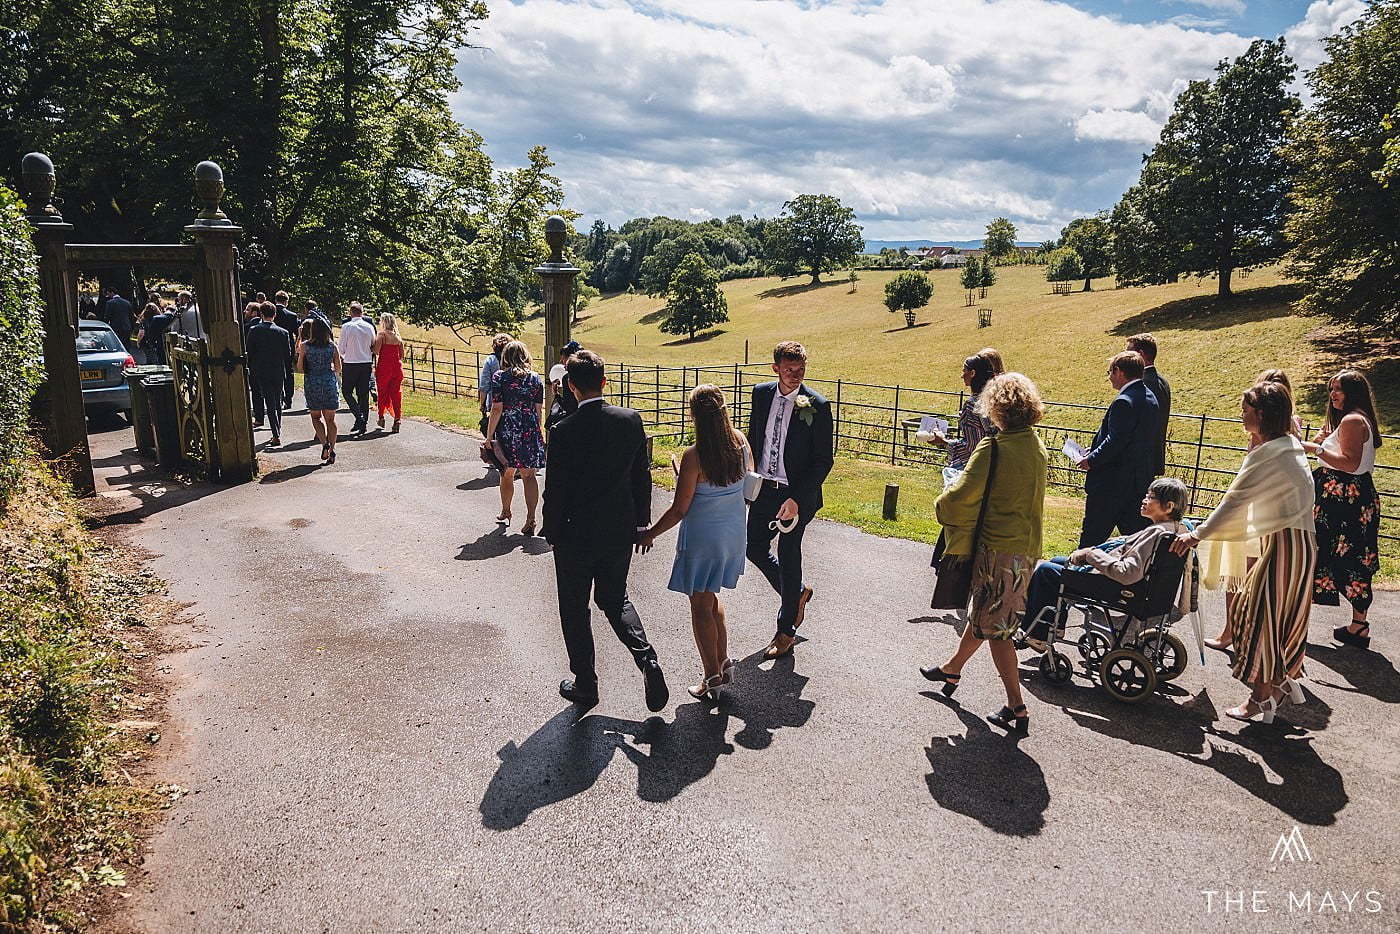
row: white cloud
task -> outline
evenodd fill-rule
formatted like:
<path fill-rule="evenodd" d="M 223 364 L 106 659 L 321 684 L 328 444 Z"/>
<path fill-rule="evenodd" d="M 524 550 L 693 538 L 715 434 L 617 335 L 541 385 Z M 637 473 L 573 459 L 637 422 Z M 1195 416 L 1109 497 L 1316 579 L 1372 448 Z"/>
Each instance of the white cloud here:
<path fill-rule="evenodd" d="M 1316 0 L 1308 6 L 1304 19 L 1286 31 L 1285 36 L 1290 53 L 1302 71 L 1310 70 L 1325 60 L 1326 54 L 1322 40 L 1358 19 L 1365 12 L 1366 4 L 1363 0 Z"/>
<path fill-rule="evenodd" d="M 1167 0 L 1171 3 L 1197 6 L 1219 11 L 1236 17 L 1242 15 L 1246 9 L 1246 3 L 1242 0 Z"/>
<path fill-rule="evenodd" d="M 515 162 L 534 143 L 548 145 L 573 208 L 615 224 L 635 215 L 774 214 L 785 200 L 801 192 L 834 192 L 857 210 L 869 237 L 912 236 L 955 238 L 978 236 L 989 219 L 1003 213 L 1019 224 L 1024 239 L 1044 239 L 1077 214 L 1111 206 L 1136 176 L 1142 154 L 1188 80 L 1209 77 L 1217 60 L 1242 53 L 1249 38 L 1169 23 L 1132 24 L 1049 0 L 891 0 L 877 4 L 862 0 L 501 0 L 479 37 L 488 50 L 464 52 L 458 70 L 464 85 L 453 105 L 462 120 L 485 135 L 498 162 Z M 1325 0 L 1308 11 L 1336 7 L 1361 0 Z"/>
<path fill-rule="evenodd" d="M 1151 147 L 1157 142 L 1160 130 L 1160 123 L 1143 112 L 1124 110 L 1095 110 L 1083 114 L 1075 123 L 1075 138 L 1079 140 L 1111 140 L 1140 143 Z"/>

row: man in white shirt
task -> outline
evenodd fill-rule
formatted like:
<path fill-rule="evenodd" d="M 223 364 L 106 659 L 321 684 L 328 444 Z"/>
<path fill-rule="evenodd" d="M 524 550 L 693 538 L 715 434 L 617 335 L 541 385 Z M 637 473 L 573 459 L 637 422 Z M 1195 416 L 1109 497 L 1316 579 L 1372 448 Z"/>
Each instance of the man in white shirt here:
<path fill-rule="evenodd" d="M 179 291 L 175 302 L 177 307 L 174 330 L 190 338 L 201 338 L 205 336 L 200 319 L 198 307 L 189 291 Z"/>
<path fill-rule="evenodd" d="M 762 487 L 749 512 L 747 531 L 747 556 L 781 597 L 776 634 L 764 653 L 769 659 L 790 653 L 814 590 L 803 581 L 801 545 L 806 526 L 823 506 L 822 486 L 833 465 L 833 420 L 830 406 L 826 399 L 803 384 L 807 360 L 805 348 L 796 341 L 784 341 L 775 347 L 773 368 L 778 381 L 758 385 L 753 389 L 748 439 L 758 473 L 763 477 Z M 776 558 L 772 550 L 773 538 L 781 533 L 776 523 L 787 527 L 779 539 Z"/>
<path fill-rule="evenodd" d="M 356 300 L 348 306 L 349 317 L 341 326 L 338 348 L 342 361 L 342 380 L 343 394 L 354 418 L 353 434 L 365 434 L 369 411 L 369 392 L 373 361 L 372 345 L 376 335 L 375 326 L 365 319 L 363 305 Z"/>

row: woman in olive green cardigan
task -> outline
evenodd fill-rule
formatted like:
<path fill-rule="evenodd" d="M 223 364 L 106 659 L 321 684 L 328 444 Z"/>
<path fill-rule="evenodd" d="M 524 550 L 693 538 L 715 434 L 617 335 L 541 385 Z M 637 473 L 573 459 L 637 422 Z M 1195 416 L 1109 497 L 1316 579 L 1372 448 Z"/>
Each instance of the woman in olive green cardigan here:
<path fill-rule="evenodd" d="M 1028 714 L 1022 699 L 1013 636 L 1017 631 L 1032 573 L 1041 554 L 1042 521 L 1048 459 L 1045 449 L 1033 427 L 1043 415 L 1043 404 L 1034 383 L 1019 373 L 1006 373 L 989 382 L 979 398 L 979 409 L 1000 429 L 999 435 L 981 440 L 961 476 L 936 500 L 935 513 L 944 528 L 945 554 L 966 556 L 971 552 L 973 536 L 996 446 L 997 464 L 990 491 L 973 572 L 969 622 L 954 656 L 942 666 L 920 669 L 925 678 L 945 683 L 944 694 L 950 697 L 959 683 L 961 669 L 984 641 L 990 642 L 991 655 L 1007 691 L 1007 705 L 986 719 L 1002 728 L 1024 734 L 1028 731 Z"/>

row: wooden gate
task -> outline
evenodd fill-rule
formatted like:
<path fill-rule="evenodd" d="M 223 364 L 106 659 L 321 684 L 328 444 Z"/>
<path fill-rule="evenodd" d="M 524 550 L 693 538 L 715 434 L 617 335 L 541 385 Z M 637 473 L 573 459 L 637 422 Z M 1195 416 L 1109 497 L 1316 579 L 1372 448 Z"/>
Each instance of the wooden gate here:
<path fill-rule="evenodd" d="M 168 359 L 173 372 L 177 415 L 181 453 L 185 460 L 200 468 L 206 477 L 213 474 L 219 461 L 213 422 L 212 392 L 210 386 L 206 340 L 178 334 L 168 334 L 166 338 Z"/>

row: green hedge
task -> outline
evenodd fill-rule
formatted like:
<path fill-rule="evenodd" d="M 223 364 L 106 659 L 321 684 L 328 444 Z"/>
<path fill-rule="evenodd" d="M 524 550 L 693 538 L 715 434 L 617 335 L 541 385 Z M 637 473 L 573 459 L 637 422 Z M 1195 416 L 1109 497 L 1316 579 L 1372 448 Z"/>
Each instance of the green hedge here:
<path fill-rule="evenodd" d="M 0 184 L 0 505 L 4 504 L 16 483 L 22 459 L 30 454 L 27 442 L 29 401 L 41 377 L 42 348 L 38 314 L 39 302 L 37 260 L 21 204 L 14 192 Z"/>

